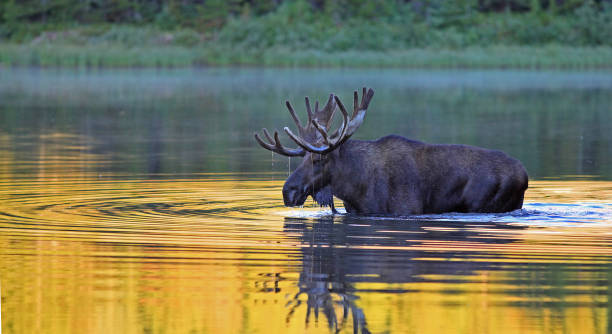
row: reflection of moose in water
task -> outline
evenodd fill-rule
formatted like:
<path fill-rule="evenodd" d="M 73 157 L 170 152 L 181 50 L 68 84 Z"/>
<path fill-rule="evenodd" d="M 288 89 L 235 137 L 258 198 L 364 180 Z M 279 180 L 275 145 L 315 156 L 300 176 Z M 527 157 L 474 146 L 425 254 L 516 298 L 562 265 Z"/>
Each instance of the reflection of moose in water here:
<path fill-rule="evenodd" d="M 352 216 L 333 217 L 329 216 L 314 220 L 299 218 L 285 218 L 284 232 L 296 237 L 302 245 L 303 264 L 298 283 L 299 291 L 288 304 L 287 323 L 292 320 L 297 309 L 306 306 L 306 325 L 310 322 L 313 313 L 317 322 L 319 313 L 323 313 L 331 330 L 337 332 L 345 328 L 351 317 L 354 333 L 369 333 L 365 312 L 357 303 L 359 290 L 354 284 L 367 282 L 388 283 L 428 282 L 427 275 L 445 276 L 468 275 L 475 271 L 491 269 L 491 263 L 470 261 L 471 254 L 463 252 L 432 252 L 410 248 L 431 240 L 457 242 L 478 242 L 491 244 L 507 243 L 515 241 L 505 234 L 504 239 L 496 235 L 489 237 L 474 229 L 474 225 L 490 229 L 522 229 L 523 227 L 488 222 L 464 223 L 433 221 L 415 221 L 361 218 Z M 379 290 L 368 290 L 369 292 L 390 293 L 403 293 L 411 291 L 395 288 Z M 433 261 L 426 258 L 445 258 Z"/>

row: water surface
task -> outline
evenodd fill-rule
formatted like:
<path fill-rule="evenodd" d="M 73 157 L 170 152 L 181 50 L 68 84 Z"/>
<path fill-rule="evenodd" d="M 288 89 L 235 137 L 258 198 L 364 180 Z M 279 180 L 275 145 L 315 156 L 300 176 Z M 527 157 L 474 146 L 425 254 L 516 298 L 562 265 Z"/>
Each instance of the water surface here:
<path fill-rule="evenodd" d="M 20 69 L 0 71 L 0 273 L 3 333 L 112 333 L 116 332 L 185 333 L 284 333 L 288 332 L 459 333 L 603 333 L 612 332 L 612 150 L 612 72 L 432 71 L 203 69 L 199 70 L 122 70 L 83 72 Z M 305 208 L 284 208 L 280 190 L 285 177 L 300 161 L 271 154 L 255 145 L 251 134 L 262 127 L 276 128 L 292 123 L 282 103 L 289 98 L 301 112 L 303 95 L 324 99 L 332 90 L 349 102 L 351 91 L 365 84 L 377 90 L 366 121 L 355 137 L 368 140 L 391 132 L 430 142 L 465 143 L 503 150 L 523 161 L 531 176 L 524 209 L 507 214 L 449 214 L 394 218 L 336 215 L 307 203 Z"/>

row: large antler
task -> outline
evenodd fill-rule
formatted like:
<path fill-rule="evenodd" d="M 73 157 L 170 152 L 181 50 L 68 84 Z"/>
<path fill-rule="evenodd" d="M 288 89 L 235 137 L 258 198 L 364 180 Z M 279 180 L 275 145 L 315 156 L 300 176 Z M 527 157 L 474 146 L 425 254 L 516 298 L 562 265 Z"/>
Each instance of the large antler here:
<path fill-rule="evenodd" d="M 339 129 L 330 136 L 327 132 L 326 126 L 321 125 L 316 119 L 309 119 L 323 139 L 323 145 L 316 146 L 303 139 L 303 136 L 297 136 L 286 126 L 284 130 L 290 138 L 306 151 L 319 154 L 325 154 L 332 151 L 341 145 L 352 136 L 359 126 L 363 123 L 366 112 L 374 93 L 372 89 L 366 90 L 365 86 L 362 91 L 362 96 L 361 103 L 358 103 L 359 100 L 357 91 L 354 92 L 354 104 L 353 113 L 350 119 L 346 110 L 339 98 L 335 95 L 335 100 L 338 105 L 343 116 L 343 122 Z"/>
<path fill-rule="evenodd" d="M 310 102 L 308 97 L 305 98 L 306 109 L 308 116 L 308 123 L 303 127 L 293 108 L 289 101 L 286 101 L 286 105 L 298 129 L 298 133 L 303 140 L 315 142 L 317 141 L 317 134 L 319 130 L 314 128 L 316 121 L 317 125 L 324 124 L 326 129 L 330 124 L 336 107 L 336 103 L 334 99 L 334 95 L 330 94 L 328 101 L 324 108 L 320 110 L 318 101 L 315 102 L 314 114 L 311 109 Z M 277 153 L 287 156 L 303 156 L 306 152 L 301 148 L 292 149 L 284 147 L 280 142 L 277 131 L 274 132 L 274 138 L 273 140 L 268 131 L 264 127 L 263 132 L 268 142 L 261 139 L 257 133 L 254 134 L 256 141 L 264 148 Z"/>

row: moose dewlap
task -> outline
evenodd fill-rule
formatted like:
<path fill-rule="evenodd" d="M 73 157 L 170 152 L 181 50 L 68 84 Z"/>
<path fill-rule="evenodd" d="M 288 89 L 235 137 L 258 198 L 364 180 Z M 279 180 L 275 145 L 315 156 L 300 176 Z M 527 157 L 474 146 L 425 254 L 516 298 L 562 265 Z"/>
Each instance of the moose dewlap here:
<path fill-rule="evenodd" d="M 317 101 L 313 112 L 308 98 L 305 99 L 308 123 L 303 126 L 290 103 L 286 102 L 287 107 L 298 128 L 298 135 L 285 126 L 284 131 L 297 144 L 297 148 L 287 148 L 280 143 L 278 131 L 272 136 L 263 128 L 264 140 L 255 134 L 256 141 L 264 148 L 286 156 L 303 156 L 303 162 L 287 179 L 283 188 L 284 203 L 288 206 L 301 206 L 310 195 L 320 204 L 333 206 L 333 195 L 342 200 L 347 213 L 400 215 L 453 212 L 506 212 L 521 209 L 528 184 L 528 177 L 525 169 L 519 161 L 499 151 L 464 145 L 429 144 L 394 135 L 389 135 L 373 141 L 353 140 L 349 139 L 362 123 L 374 93 L 372 89 L 363 88 L 360 102 L 358 93 L 354 91 L 354 108 L 350 117 L 339 98 L 331 93 L 326 105 L 320 111 Z M 333 115 L 337 106 L 344 118 L 340 128 L 330 132 Z"/>

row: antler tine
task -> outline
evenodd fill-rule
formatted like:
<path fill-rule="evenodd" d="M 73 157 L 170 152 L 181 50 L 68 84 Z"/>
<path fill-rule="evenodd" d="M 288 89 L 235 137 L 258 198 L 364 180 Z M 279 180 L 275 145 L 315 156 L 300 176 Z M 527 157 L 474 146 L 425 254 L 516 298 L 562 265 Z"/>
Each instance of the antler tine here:
<path fill-rule="evenodd" d="M 266 138 L 270 143 L 274 143 L 274 141 L 270 135 L 267 129 L 265 128 L 263 128 L 263 132 Z"/>
<path fill-rule="evenodd" d="M 358 101 L 359 103 L 358 92 L 356 91 L 354 91 L 353 108 L 353 112 L 352 117 L 354 117 L 357 113 L 359 109 L 359 106 Z M 362 96 L 362 100 L 363 102 L 363 98 Z"/>
<path fill-rule="evenodd" d="M 280 154 L 283 154 L 289 156 L 301 156 L 305 155 L 305 154 L 304 150 L 297 148 L 299 149 L 289 149 L 284 147 L 280 142 L 279 135 L 277 131 L 274 132 L 275 147 L 279 150 L 275 151 Z"/>
<path fill-rule="evenodd" d="M 286 106 L 288 109 L 295 123 L 298 128 L 300 133 L 301 133 L 304 131 L 305 127 L 302 126 L 300 121 L 295 112 L 290 102 L 288 101 L 286 101 Z"/>
<path fill-rule="evenodd" d="M 336 103 L 334 99 L 334 95 L 335 96 L 332 92 L 329 97 L 327 102 L 324 108 L 324 110 L 328 110 L 333 114 L 335 111 L 336 107 Z M 330 117 L 331 119 L 331 116 Z"/>
<path fill-rule="evenodd" d="M 274 146 L 267 143 L 262 140 L 257 133 L 254 133 L 254 136 L 257 142 L 264 148 L 268 150 L 274 151 Z"/>
<path fill-rule="evenodd" d="M 329 97 L 327 102 L 322 109 L 315 112 L 315 119 L 322 125 L 326 128 L 329 128 L 332 122 L 336 107 L 336 104 L 333 97 L 335 95 L 332 93 Z"/>
<path fill-rule="evenodd" d="M 305 97 L 306 110 L 308 115 L 308 125 L 314 118 L 314 116 L 312 112 L 310 104 L 309 99 L 308 97 Z"/>
<path fill-rule="evenodd" d="M 334 142 L 335 143 L 337 143 L 341 141 L 344 136 L 345 138 L 347 127 L 349 123 L 348 113 L 345 108 L 339 97 L 335 96 L 335 99 L 338 106 L 340 110 L 343 115 L 343 121 L 340 128 L 336 130 L 334 134 L 338 133 L 337 136 L 338 136 Z"/>
<path fill-rule="evenodd" d="M 269 142 L 267 143 L 261 139 L 257 133 L 254 134 L 256 141 L 264 148 L 282 155 L 289 156 L 301 156 L 305 155 L 305 151 L 302 149 L 291 149 L 284 147 L 280 142 L 277 130 L 274 133 L 274 138 L 273 140 L 268 131 L 264 127 L 263 131 L 264 135 Z"/>
<path fill-rule="evenodd" d="M 284 127 L 284 130 L 291 139 L 297 144 L 305 150 L 310 152 L 319 154 L 323 154 L 327 153 L 332 150 L 330 145 L 327 145 L 319 147 L 314 146 L 301 138 L 295 135 L 288 127 Z"/>
<path fill-rule="evenodd" d="M 317 120 L 313 120 L 312 123 L 322 136 L 325 144 L 327 145 L 331 145 L 327 132 L 327 131 L 324 126 L 321 125 Z"/>
<path fill-rule="evenodd" d="M 366 87 L 363 87 L 363 91 L 362 98 L 361 102 L 360 109 L 364 110 L 367 109 L 372 98 L 373 98 L 374 92 L 371 88 L 366 92 Z"/>
<path fill-rule="evenodd" d="M 335 106 L 338 105 L 342 114 L 343 118 L 343 121 L 339 128 L 338 128 L 333 132 L 331 136 L 328 137 L 332 138 L 332 140 L 338 136 L 348 123 L 348 114 L 343 104 L 342 104 L 337 96 L 334 96 L 334 112 L 335 110 Z"/>
<path fill-rule="evenodd" d="M 362 95 L 360 107 L 362 110 L 363 108 L 366 96 L 366 87 L 363 87 L 362 90 Z M 367 109 L 367 106 L 366 107 Z"/>

